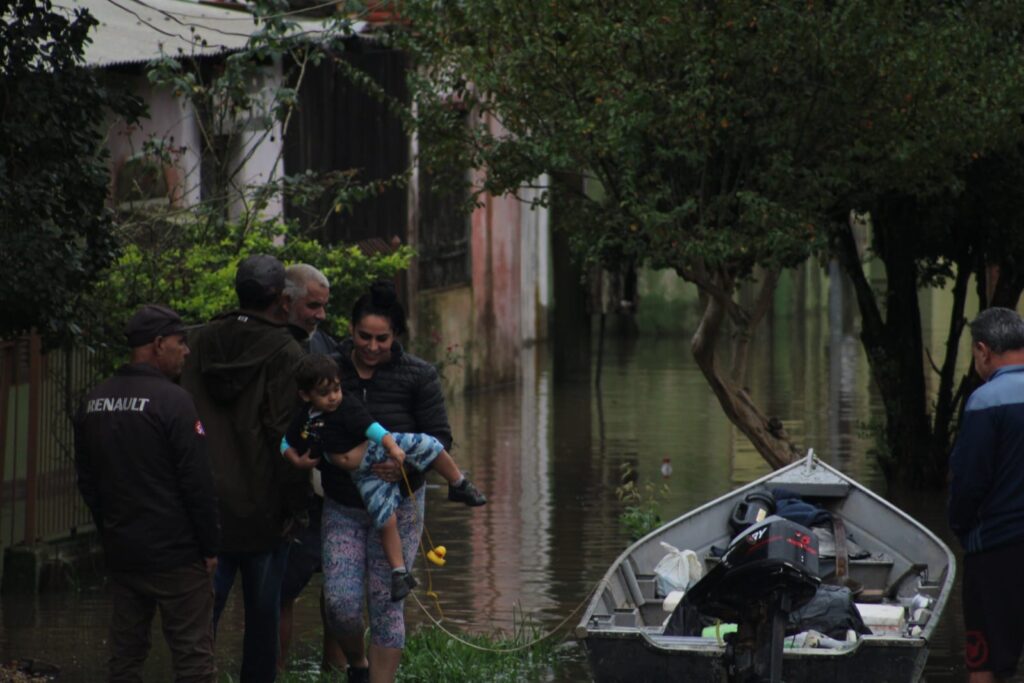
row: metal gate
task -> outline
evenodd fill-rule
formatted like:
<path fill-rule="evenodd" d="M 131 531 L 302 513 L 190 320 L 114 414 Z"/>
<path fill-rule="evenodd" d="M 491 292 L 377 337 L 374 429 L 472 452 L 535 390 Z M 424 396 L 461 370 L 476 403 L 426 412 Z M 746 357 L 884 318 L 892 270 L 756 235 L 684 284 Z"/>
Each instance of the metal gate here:
<path fill-rule="evenodd" d="M 39 337 L 34 335 L 0 343 L 0 547 L 51 540 L 72 535 L 81 527 L 91 524 L 91 517 L 77 490 L 73 460 L 73 435 L 71 419 L 80 395 L 94 380 L 85 351 L 57 350 L 43 354 Z"/>

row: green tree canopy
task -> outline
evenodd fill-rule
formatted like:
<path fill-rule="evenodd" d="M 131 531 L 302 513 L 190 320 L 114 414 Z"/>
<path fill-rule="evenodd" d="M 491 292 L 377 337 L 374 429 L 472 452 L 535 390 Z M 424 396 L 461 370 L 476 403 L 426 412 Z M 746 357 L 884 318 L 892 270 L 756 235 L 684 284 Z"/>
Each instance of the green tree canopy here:
<path fill-rule="evenodd" d="M 0 232 L 3 242 L 0 257 L 0 338 L 37 328 L 51 340 L 73 332 L 73 314 L 82 296 L 116 255 L 110 212 L 104 207 L 110 176 L 104 164 L 102 120 L 109 109 L 133 119 L 144 111 L 140 101 L 116 92 L 100 81 L 96 73 L 81 66 L 83 49 L 95 20 L 83 9 L 67 12 L 57 9 L 47 0 L 0 0 Z"/>
<path fill-rule="evenodd" d="M 1013 2 L 879 2 L 648 0 L 643 2 L 556 0 L 547 2 L 406 0 L 401 7 L 412 28 L 398 37 L 421 65 L 413 84 L 421 130 L 435 145 L 424 148 L 422 162 L 429 168 L 477 168 L 474 191 L 510 192 L 546 172 L 573 204 L 559 228 L 568 229 L 582 258 L 616 272 L 640 264 L 672 268 L 700 289 L 705 312 L 691 344 L 697 360 L 726 413 L 773 465 L 788 461 L 794 452 L 779 423 L 762 415 L 742 387 L 751 330 L 767 308 L 778 272 L 822 251 L 833 228 L 844 225 L 850 208 L 873 208 L 882 197 L 898 195 L 920 198 L 957 195 L 963 190 L 963 173 L 972 158 L 1019 135 L 1019 87 L 1019 41 L 1011 40 L 1020 11 Z M 729 370 L 720 369 L 715 348 L 727 321 L 737 334 Z M 740 305 L 736 288 L 754 278 L 762 287 L 752 306 Z M 456 109 L 468 109 L 472 125 L 463 126 Z M 908 264 L 914 281 L 925 254 Z"/>

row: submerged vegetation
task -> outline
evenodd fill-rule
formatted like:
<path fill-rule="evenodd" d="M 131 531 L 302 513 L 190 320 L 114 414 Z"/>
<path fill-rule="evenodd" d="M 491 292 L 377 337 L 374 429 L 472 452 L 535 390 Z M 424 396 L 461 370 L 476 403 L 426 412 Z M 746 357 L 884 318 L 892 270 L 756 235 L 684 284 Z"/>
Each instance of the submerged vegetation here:
<path fill-rule="evenodd" d="M 447 681 L 451 683 L 485 681 L 535 681 L 549 679 L 559 659 L 556 637 L 539 640 L 544 634 L 538 625 L 527 622 L 517 624 L 512 635 L 497 631 L 489 635 L 458 635 L 464 642 L 459 642 L 437 627 L 423 627 L 414 632 L 408 643 L 398 675 L 398 681 Z"/>
<path fill-rule="evenodd" d="M 636 473 L 632 465 L 627 462 L 620 466 L 621 474 L 620 485 L 615 488 L 616 498 L 625 505 L 619 516 L 620 525 L 629 533 L 632 540 L 638 540 L 663 524 L 660 513 L 661 504 L 669 493 L 667 485 L 657 486 L 650 482 L 638 487 Z"/>

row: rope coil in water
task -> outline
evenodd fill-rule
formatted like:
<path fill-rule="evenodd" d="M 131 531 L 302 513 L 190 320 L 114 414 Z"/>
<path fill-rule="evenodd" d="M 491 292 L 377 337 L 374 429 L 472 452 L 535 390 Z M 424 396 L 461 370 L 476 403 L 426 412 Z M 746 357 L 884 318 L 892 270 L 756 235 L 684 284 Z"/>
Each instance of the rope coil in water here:
<path fill-rule="evenodd" d="M 500 654 L 514 653 L 531 648 L 558 633 L 575 614 L 587 603 L 593 590 L 593 587 L 578 605 L 558 624 L 548 632 L 530 641 L 516 646 L 505 648 L 496 648 L 481 646 L 468 641 L 445 628 L 440 621 L 430 614 L 427 608 L 414 593 L 410 593 L 423 612 L 433 624 L 450 638 L 469 648 L 481 651 Z"/>
<path fill-rule="evenodd" d="M 400 470 L 410 498 L 412 503 L 412 508 L 417 521 L 422 521 L 423 530 L 431 549 L 429 552 L 424 548 L 422 535 L 419 541 L 419 547 L 424 557 L 426 571 L 427 573 L 427 586 L 426 595 L 433 598 L 439 614 L 443 620 L 444 616 L 440 603 L 438 594 L 432 589 L 432 574 L 430 568 L 431 558 L 430 553 L 437 555 L 437 550 L 434 545 L 424 520 L 419 520 L 419 513 L 414 494 L 406 472 L 403 466 L 399 466 Z M 444 554 L 443 552 L 439 554 L 443 558 Z M 416 600 L 422 606 L 417 597 Z M 427 615 L 432 619 L 431 615 Z"/>

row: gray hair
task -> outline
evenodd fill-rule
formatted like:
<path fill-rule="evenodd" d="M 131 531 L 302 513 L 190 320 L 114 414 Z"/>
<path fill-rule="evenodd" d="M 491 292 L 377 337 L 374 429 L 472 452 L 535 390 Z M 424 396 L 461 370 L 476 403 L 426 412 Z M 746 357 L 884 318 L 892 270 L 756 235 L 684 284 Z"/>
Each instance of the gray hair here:
<path fill-rule="evenodd" d="M 288 266 L 285 273 L 285 281 L 284 294 L 293 302 L 307 295 L 308 290 L 308 283 L 312 281 L 328 289 L 330 288 L 329 281 L 323 273 L 312 265 L 301 263 Z"/>
<path fill-rule="evenodd" d="M 983 311 L 969 324 L 973 343 L 982 342 L 992 351 L 997 354 L 1024 348 L 1024 321 L 1017 312 L 1011 309 L 999 307 L 992 307 Z"/>

